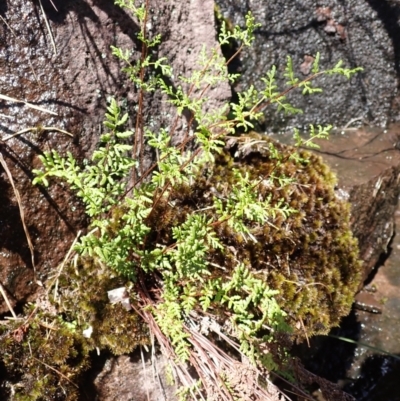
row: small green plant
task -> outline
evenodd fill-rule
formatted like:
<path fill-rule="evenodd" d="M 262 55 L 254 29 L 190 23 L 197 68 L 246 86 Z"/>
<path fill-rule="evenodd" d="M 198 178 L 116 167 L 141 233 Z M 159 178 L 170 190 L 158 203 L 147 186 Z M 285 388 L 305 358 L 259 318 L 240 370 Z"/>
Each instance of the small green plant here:
<path fill-rule="evenodd" d="M 41 158 L 43 170 L 34 170 L 34 184 L 48 185 L 52 176 L 66 181 L 82 201 L 91 220 L 89 232 L 81 238 L 75 248 L 82 258 L 97 260 L 115 274 L 132 281 L 139 314 L 159 336 L 173 345 L 177 365 L 196 360 L 199 367 L 201 355 L 195 352 L 194 335 L 187 323 L 197 316 L 211 316 L 221 328 L 229 321 L 229 336 L 239 343 L 240 350 L 253 364 L 268 370 L 280 368 L 286 356 L 279 344 L 280 335 L 299 335 L 298 322 L 313 321 L 312 313 L 302 305 L 299 299 L 310 297 L 313 282 L 291 284 L 290 265 L 281 262 L 290 272 L 285 279 L 272 270 L 269 276 L 282 282 L 274 288 L 255 267 L 254 258 L 263 247 L 276 247 L 276 258 L 280 260 L 279 242 L 267 245 L 259 242 L 271 230 L 271 238 L 284 238 L 285 243 L 296 242 L 290 235 L 300 221 L 307 218 L 300 208 L 292 205 L 297 185 L 296 171 L 305 170 L 310 162 L 318 164 L 309 154 L 292 149 L 285 153 L 276 144 L 264 139 L 257 141 L 265 148 L 261 159 L 271 164 L 262 176 L 250 165 L 239 165 L 230 151 L 224 149 L 228 136 L 234 135 L 239 128 L 247 132 L 262 115 L 261 108 L 274 104 L 286 113 L 301 112 L 287 101 L 286 93 L 299 87 L 305 96 L 322 91 L 311 84 L 321 74 L 341 74 L 348 78 L 361 69 L 344 69 L 340 61 L 333 69 L 319 71 L 319 54 L 315 57 L 312 76 L 301 81 L 295 76 L 290 56 L 284 73 L 288 87 L 282 91 L 276 85 L 277 68 L 273 67 L 263 79 L 266 88 L 259 92 L 252 86 L 238 95 L 239 101 L 210 112 L 205 111 L 208 90 L 226 79 L 233 81 L 238 77 L 227 72 L 226 61 L 219 54 L 218 49 L 203 49 L 199 61 L 199 69 L 189 77 L 179 77 L 181 84 L 174 89 L 167 84 L 166 77 L 171 78 L 172 71 L 165 58 L 152 60 L 149 50 L 161 42 L 160 36 L 147 37 L 145 27 L 148 11 L 145 5 L 137 6 L 133 0 L 117 0 L 117 4 L 132 12 L 142 28 L 138 37 L 143 43 L 142 59 L 132 62 L 128 51 L 113 47 L 113 54 L 126 64 L 124 70 L 139 91 L 138 114 L 135 130 L 124 130 L 129 114 L 123 114 L 115 99 L 111 99 L 104 124 L 107 129 L 89 163 L 80 166 L 71 154 L 62 156 L 55 151 L 45 152 Z M 187 132 L 182 143 L 172 145 L 174 123 L 156 133 L 144 126 L 141 116 L 144 92 L 160 90 L 176 107 L 178 119 L 185 109 L 191 113 L 192 136 Z M 219 37 L 221 45 L 233 39 L 240 43 L 239 51 L 252 43 L 257 25 L 249 13 L 246 18 L 246 28 L 228 31 L 224 23 Z M 297 146 L 315 146 L 313 139 L 327 137 L 330 127 L 310 126 L 310 139 L 303 139 L 295 129 L 294 138 Z M 157 154 L 157 164 L 143 172 L 143 146 L 153 148 Z M 213 391 L 205 379 L 201 384 L 192 382 L 186 393 Z M 219 165 L 226 165 L 230 184 L 218 183 Z M 348 263 L 346 254 L 343 259 L 356 276 L 359 265 L 353 255 Z M 222 393 L 228 400 L 237 391 L 224 384 Z M 315 197 L 325 210 L 335 209 L 329 205 L 322 205 L 323 189 L 314 189 L 320 193 Z M 349 246 L 343 252 L 355 253 L 356 245 L 348 232 Z M 285 309 L 285 298 L 297 306 L 296 312 Z M 250 139 L 246 146 L 251 147 L 258 142 L 249 136 L 242 136 L 237 141 Z M 291 295 L 281 294 L 282 285 L 290 289 Z M 154 71 L 148 79 L 145 73 L 147 69 Z M 311 333 L 319 330 L 310 323 Z M 339 314 L 347 311 L 344 305 Z"/>

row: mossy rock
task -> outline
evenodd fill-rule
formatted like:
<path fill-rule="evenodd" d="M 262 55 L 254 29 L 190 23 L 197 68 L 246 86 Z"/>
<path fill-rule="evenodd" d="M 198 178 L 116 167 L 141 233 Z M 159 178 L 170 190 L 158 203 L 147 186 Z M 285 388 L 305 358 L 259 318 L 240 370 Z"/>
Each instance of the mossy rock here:
<path fill-rule="evenodd" d="M 239 262 L 243 262 L 257 276 L 264 279 L 272 289 L 279 289 L 278 302 L 288 315 L 288 322 L 299 336 L 326 333 L 330 328 L 338 325 L 342 317 L 348 314 L 360 281 L 362 265 L 358 257 L 358 246 L 349 225 L 350 205 L 336 196 L 334 189 L 336 178 L 321 158 L 305 150 L 298 150 L 286 145 L 273 144 L 280 154 L 279 160 L 273 157 L 269 149 L 271 140 L 264 137 L 246 136 L 235 140 L 233 145 L 216 159 L 216 163 L 191 186 L 182 186 L 173 192 L 169 202 L 159 202 L 149 223 L 158 242 L 168 245 L 172 244 L 171 226 L 184 222 L 188 214 L 201 211 L 216 220 L 212 206 L 212 196 L 227 197 L 235 183 L 233 168 L 247 174 L 258 183 L 255 188 L 261 201 L 270 195 L 272 205 L 284 202 L 298 211 L 286 219 L 279 213 L 264 226 L 251 222 L 246 222 L 257 242 L 252 241 L 235 232 L 226 222 L 214 226 L 219 238 L 225 246 L 226 252 L 214 251 L 209 258 L 212 266 L 223 266 L 225 270 L 215 268 L 212 272 L 212 277 L 227 275 Z M 280 186 L 276 180 L 271 181 L 272 174 L 276 177 L 283 176 L 294 179 L 290 185 Z M 297 160 L 291 156 L 297 151 Z"/>
<path fill-rule="evenodd" d="M 50 300 L 44 295 L 45 303 L 37 301 L 37 307 L 29 304 L 24 311 L 25 319 L 12 320 L 6 325 L 0 325 L 0 338 L 1 360 L 7 372 L 7 381 L 15 394 L 13 400 L 24 401 L 78 401 L 85 371 L 90 367 L 90 351 L 98 351 L 106 349 L 117 355 L 130 353 L 139 345 L 150 343 L 148 329 L 134 310 L 126 310 L 120 303 L 111 305 L 106 292 L 128 284 L 127 280 L 116 275 L 109 269 L 91 258 L 80 258 L 77 263 L 67 264 L 57 279 L 57 291 L 51 293 Z M 89 339 L 82 332 L 90 326 L 94 329 Z M 47 284 L 52 288 L 55 283 L 53 277 Z M 43 305 L 51 305 L 45 313 Z M 135 299 L 131 299 L 131 303 L 135 304 Z"/>
<path fill-rule="evenodd" d="M 106 348 L 115 355 L 128 354 L 135 350 L 137 346 L 150 343 L 148 328 L 144 324 L 142 320 L 134 310 L 126 310 L 121 303 L 111 304 L 107 292 L 120 287 L 130 288 L 131 284 L 128 280 L 116 274 L 110 269 L 92 258 L 81 257 L 76 264 L 72 263 L 67 266 L 60 276 L 58 286 L 60 294 L 54 302 L 58 304 L 58 312 L 70 317 L 79 322 L 80 331 L 91 325 L 93 331 L 88 342 L 95 348 L 102 349 Z M 129 291 L 131 297 L 129 302 L 134 306 L 137 302 L 133 291 Z"/>
<path fill-rule="evenodd" d="M 362 266 L 358 258 L 357 242 L 351 233 L 349 221 L 349 204 L 335 196 L 335 176 L 317 155 L 274 143 L 280 157 L 276 158 L 270 150 L 271 140 L 256 135 L 237 138 L 192 184 L 173 188 L 167 200 L 160 197 L 146 223 L 153 229 L 146 239 L 149 248 L 155 244 L 173 245 L 172 227 L 184 223 L 190 213 L 204 213 L 215 222 L 214 228 L 220 240 L 225 246 L 225 252 L 211 250 L 208 256 L 212 277 L 227 279 L 237 263 L 244 263 L 257 277 L 261 278 L 273 289 L 280 290 L 276 300 L 287 315 L 287 320 L 297 338 L 326 332 L 348 314 L 360 281 Z M 75 383 L 79 383 L 82 373 L 88 366 L 89 352 L 97 347 L 110 349 L 114 354 L 130 353 L 136 346 L 149 342 L 148 329 L 137 313 L 109 303 L 107 291 L 123 286 L 130 288 L 131 304 L 137 303 L 135 285 L 92 258 L 81 258 L 65 267 L 58 278 L 58 297 L 52 300 L 58 315 L 36 311 L 25 326 L 18 321 L 0 329 L 2 358 L 12 381 L 19 382 L 18 393 L 20 400 L 75 400 L 78 394 Z M 279 213 L 263 226 L 251 221 L 246 222 L 256 242 L 233 231 L 228 221 L 219 222 L 213 207 L 213 196 L 226 198 L 236 184 L 234 169 L 247 173 L 256 184 L 254 188 L 260 201 L 271 196 L 271 206 L 283 202 L 298 211 L 285 218 Z M 145 281 L 148 290 L 160 286 L 160 277 L 149 274 Z M 118 230 L 124 210 L 115 208 L 112 227 Z M 275 176 L 294 179 L 289 185 L 279 185 Z M 90 325 L 94 332 L 89 340 L 83 337 L 82 331 Z M 211 311 L 220 316 L 227 316 L 222 306 L 218 306 Z M 252 310 L 253 315 L 260 312 Z"/>
<path fill-rule="evenodd" d="M 9 399 L 17 401 L 77 401 L 79 397 L 79 382 L 81 374 L 89 367 L 89 354 L 90 348 L 81 334 L 73 330 L 56 316 L 35 310 L 30 306 L 26 311 L 27 319 L 13 320 L 6 325 L 0 326 L 0 337 L 1 359 L 8 373 L 3 378 L 9 389 Z"/>

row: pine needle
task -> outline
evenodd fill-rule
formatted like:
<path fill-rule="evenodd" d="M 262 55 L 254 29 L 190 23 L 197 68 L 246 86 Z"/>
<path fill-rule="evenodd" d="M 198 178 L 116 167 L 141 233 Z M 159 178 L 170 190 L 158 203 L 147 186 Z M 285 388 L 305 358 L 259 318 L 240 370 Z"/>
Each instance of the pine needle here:
<path fill-rule="evenodd" d="M 54 131 L 62 133 L 67 135 L 71 137 L 74 135 L 66 131 L 56 127 L 30 127 L 25 129 L 24 129 L 1 139 L 3 142 L 7 141 L 12 138 L 25 133 L 30 132 L 53 131 Z"/>

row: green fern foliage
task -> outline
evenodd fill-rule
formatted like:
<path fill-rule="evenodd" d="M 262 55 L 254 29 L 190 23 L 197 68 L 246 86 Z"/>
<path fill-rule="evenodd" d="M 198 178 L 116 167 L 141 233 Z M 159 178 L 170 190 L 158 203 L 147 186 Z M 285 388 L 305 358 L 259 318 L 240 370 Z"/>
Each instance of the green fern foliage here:
<path fill-rule="evenodd" d="M 306 167 L 313 159 L 306 153 L 293 149 L 286 153 L 270 141 L 247 136 L 236 138 L 246 143 L 230 151 L 224 148 L 228 140 L 239 129 L 250 132 L 265 106 L 274 104 L 285 113 L 303 112 L 286 101 L 286 93 L 299 88 L 306 96 L 322 91 L 310 83 L 321 74 L 340 74 L 349 78 L 361 69 L 345 69 L 340 62 L 333 69 L 319 71 L 319 54 L 315 58 L 312 77 L 302 81 L 295 76 L 292 59 L 288 57 L 284 76 L 287 80 L 286 89 L 277 87 L 277 68 L 273 65 L 263 80 L 265 88 L 259 92 L 252 86 L 238 95 L 238 101 L 211 112 L 203 111 L 208 98 L 183 89 L 188 85 L 203 91 L 227 79 L 234 81 L 238 76 L 227 74 L 225 61 L 216 49 L 201 51 L 198 70 L 189 77 L 179 77 L 174 89 L 166 80 L 172 70 L 164 58 L 153 61 L 150 51 L 139 61 L 132 63 L 129 51 L 113 48 L 113 54 L 125 63 L 125 71 L 140 93 L 159 90 L 176 107 L 178 115 L 189 109 L 193 116 L 191 138 L 194 144 L 188 150 L 184 143 L 173 146 L 169 126 L 154 132 L 148 127 L 139 127 L 144 135 L 123 128 L 130 118 L 112 98 L 108 106 L 104 124 L 106 130 L 90 162 L 80 165 L 70 153 L 63 156 L 54 151 L 46 152 L 40 157 L 44 169 L 34 170 L 34 184 L 49 186 L 51 176 L 65 181 L 82 201 L 91 220 L 88 234 L 81 237 L 75 249 L 82 256 L 94 258 L 116 275 L 132 282 L 138 300 L 147 293 L 147 306 L 162 333 L 169 338 L 179 362 L 188 362 L 191 357 L 191 343 L 186 321 L 195 311 L 213 316 L 217 320 L 229 320 L 232 335 L 239 341 L 242 353 L 256 364 L 265 364 L 271 369 L 276 367 L 272 353 L 267 357 L 263 347 L 274 342 L 278 333 L 291 334 L 300 319 L 309 320 L 310 331 L 315 329 L 315 319 L 307 302 L 314 287 L 300 280 L 299 288 L 291 284 L 298 272 L 292 273 L 290 262 L 300 250 L 296 244 L 306 244 L 304 237 L 290 237 L 308 217 L 304 212 L 309 196 L 297 188 L 311 186 L 298 171 L 312 171 Z M 234 39 L 242 46 L 250 46 L 257 26 L 252 15 L 246 16 L 246 28 L 229 31 L 223 23 L 219 38 L 222 45 Z M 136 6 L 134 0 L 117 0 L 117 4 L 132 12 L 142 28 L 138 37 L 147 50 L 160 42 L 159 34 L 153 38 L 145 37 L 146 7 Z M 134 146 L 140 140 L 157 155 L 157 163 L 136 181 L 132 179 L 140 170 L 141 159 L 135 155 Z M 316 146 L 313 140 L 327 137 L 331 127 L 311 126 L 309 139 L 304 139 L 296 129 L 293 137 L 297 146 Z M 235 149 L 251 158 L 245 148 L 252 149 L 253 145 L 263 146 L 263 156 L 252 164 L 240 163 L 235 155 Z M 319 204 L 324 196 L 331 199 L 316 178 L 315 191 L 309 198 Z M 312 257 L 301 280 L 311 280 Z M 335 207 L 314 206 L 328 216 Z M 263 263 L 273 267 L 264 276 L 258 266 Z M 285 308 L 285 298 L 297 308 L 294 314 Z M 147 79 L 142 72 L 147 69 L 156 72 Z M 312 242 L 311 234 L 307 231 L 307 241 Z M 268 238 L 276 239 L 276 243 L 268 242 Z M 325 240 L 322 229 L 318 234 Z"/>

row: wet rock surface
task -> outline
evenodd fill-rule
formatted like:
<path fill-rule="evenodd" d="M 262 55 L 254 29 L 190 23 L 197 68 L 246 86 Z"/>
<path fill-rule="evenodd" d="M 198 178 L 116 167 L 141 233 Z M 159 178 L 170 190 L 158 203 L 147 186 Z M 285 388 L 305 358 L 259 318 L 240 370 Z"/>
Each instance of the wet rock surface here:
<path fill-rule="evenodd" d="M 244 16 L 250 10 L 261 25 L 257 32 L 254 46 L 243 52 L 237 65 L 243 76 L 237 86 L 237 90 L 244 90 L 252 84 L 260 89 L 261 84 L 260 78 L 275 64 L 279 73 L 283 76 L 287 56 L 291 55 L 297 76 L 305 78 L 309 73 L 310 60 L 317 52 L 321 53 L 321 68 L 329 68 L 341 59 L 346 66 L 361 66 L 365 71 L 348 81 L 342 77 L 330 77 L 318 78 L 317 83 L 325 91 L 317 96 L 305 97 L 294 93 L 289 96 L 297 107 L 303 108 L 305 114 L 285 117 L 270 108 L 266 110 L 266 128 L 274 127 L 283 128 L 286 124 L 298 126 L 314 123 L 332 123 L 342 127 L 356 117 L 372 122 L 376 125 L 384 125 L 391 120 L 399 121 L 399 111 L 398 90 L 400 50 L 399 46 L 400 22 L 400 1 L 364 0 L 298 0 L 290 2 L 283 0 L 274 1 L 216 0 L 223 14 L 233 24 L 244 25 Z"/>
<path fill-rule="evenodd" d="M 44 150 L 57 149 L 61 154 L 70 151 L 79 159 L 89 157 L 102 131 L 107 97 L 114 95 L 131 115 L 130 126 L 135 124 L 136 91 L 121 70 L 122 65 L 111 53 L 111 45 L 132 50 L 133 60 L 141 53 L 141 46 L 136 37 L 139 28 L 129 14 L 109 1 L 103 0 L 42 1 L 43 9 L 38 1 L 28 2 L 20 0 L 3 2 L 0 6 L 0 94 L 29 102 L 57 114 L 54 115 L 29 108 L 22 103 L 0 100 L 0 131 L 3 139 L 22 130 L 27 131 L 6 141 L 0 141 L 0 149 L 22 198 L 26 222 L 35 250 L 37 280 L 61 263 L 78 230 L 87 226 L 83 211 L 78 201 L 60 184 L 52 184 L 49 189 L 33 187 L 31 170 L 41 166 L 37 156 Z M 177 75 L 189 73 L 195 66 L 195 61 L 202 45 L 215 46 L 214 24 L 213 3 L 196 1 L 189 8 L 178 2 L 155 2 L 151 4 L 152 16 L 148 23 L 148 30 L 163 34 L 163 43 L 158 51 L 160 56 L 167 55 Z M 37 289 L 28 246 L 24 233 L 15 196 L 4 170 L 0 167 L 0 223 L 0 280 L 14 304 L 33 298 Z M 161 118 L 161 123 L 170 124 L 175 116 L 163 98 L 155 97 L 147 99 L 143 115 L 149 117 L 157 111 Z M 210 93 L 212 107 L 217 107 L 231 95 L 227 84 Z M 50 127 L 64 130 L 72 134 L 72 138 Z M 0 313 L 8 309 L 1 298 Z M 151 162 L 151 153 L 147 158 L 147 165 Z"/>
<path fill-rule="evenodd" d="M 400 151 L 396 148 L 400 130 L 398 125 L 394 125 L 386 130 L 365 127 L 357 130 L 352 129 L 334 132 L 329 141 L 319 141 L 320 148 L 317 152 L 338 176 L 337 195 L 342 198 L 347 199 L 351 204 L 351 222 L 352 230 L 359 243 L 360 257 L 363 261 L 364 273 L 359 287 L 360 291 L 367 278 L 379 263 L 382 256 L 387 254 L 389 244 L 394 234 L 395 228 L 394 218 L 400 193 Z M 290 142 L 289 135 L 275 135 L 274 137 L 283 142 Z"/>
<path fill-rule="evenodd" d="M 373 270 L 380 262 L 383 255 L 387 255 L 389 251 L 389 244 L 393 237 L 395 230 L 395 213 L 397 209 L 400 192 L 400 153 L 396 147 L 399 133 L 399 125 L 394 125 L 383 131 L 366 127 L 357 131 L 351 130 L 335 136 L 323 145 L 322 154 L 324 158 L 338 174 L 340 190 L 348 194 L 348 199 L 352 206 L 352 215 L 351 219 L 352 229 L 359 242 L 360 256 L 364 263 L 364 274 L 360 289 Z"/>
<path fill-rule="evenodd" d="M 399 280 L 399 242 L 398 227 L 400 223 L 398 206 L 399 187 L 398 183 L 400 156 L 397 146 L 399 135 L 399 125 L 394 125 L 385 130 L 367 128 L 338 133 L 323 147 L 322 156 L 338 174 L 339 184 L 352 203 L 352 216 L 353 226 L 360 242 L 361 253 L 365 261 L 365 276 L 368 286 L 356 296 L 357 304 L 351 314 L 343 320 L 340 327 L 331 332 L 332 337 L 315 337 L 311 339 L 311 350 L 308 346 L 300 347 L 306 367 L 316 374 L 338 384 L 358 401 L 396 401 L 400 399 L 397 389 L 398 381 L 400 347 L 398 339 L 398 333 L 400 325 Z"/>
<path fill-rule="evenodd" d="M 134 128 L 137 108 L 137 91 L 121 71 L 122 64 L 111 54 L 110 45 L 132 50 L 132 60 L 137 59 L 141 52 L 141 44 L 137 39 L 138 27 L 131 15 L 107 0 L 51 0 L 34 1 L 8 0 L 0 3 L 0 94 L 31 103 L 58 115 L 35 110 L 22 103 L 0 100 L 0 150 L 21 196 L 26 222 L 35 250 L 35 275 L 14 192 L 4 169 L 0 167 L 0 280 L 13 307 L 34 299 L 40 287 L 34 281 L 46 277 L 64 258 L 79 229 L 85 229 L 87 223 L 81 203 L 62 184 L 54 182 L 47 188 L 32 187 L 32 169 L 41 167 L 37 156 L 45 150 L 55 149 L 61 153 L 70 151 L 80 160 L 90 157 L 102 131 L 107 97 L 114 96 L 130 115 L 129 127 Z M 211 48 L 216 47 L 213 4 L 211 0 L 191 2 L 190 6 L 180 1 L 155 1 L 150 1 L 150 13 L 147 28 L 150 33 L 161 33 L 163 42 L 156 52 L 155 57 L 167 56 L 176 76 L 189 74 L 196 66 L 198 55 L 203 45 Z M 115 395 L 124 394 L 129 400 L 132 372 L 137 368 L 127 356 L 115 371 L 120 380 L 117 390 L 98 380 L 97 392 L 106 400 Z M 177 113 L 160 96 L 152 95 L 145 99 L 144 117 L 155 130 L 151 116 L 157 114 L 163 124 L 169 126 Z M 220 108 L 232 94 L 227 83 L 207 93 L 211 100 L 209 107 Z M 179 136 L 189 117 L 185 116 L 176 124 L 175 139 Z M 0 298 L 0 313 L 8 312 L 7 304 Z M 150 163 L 153 155 L 148 153 L 145 162 Z M 72 137 L 58 131 L 52 127 L 67 131 Z"/>

